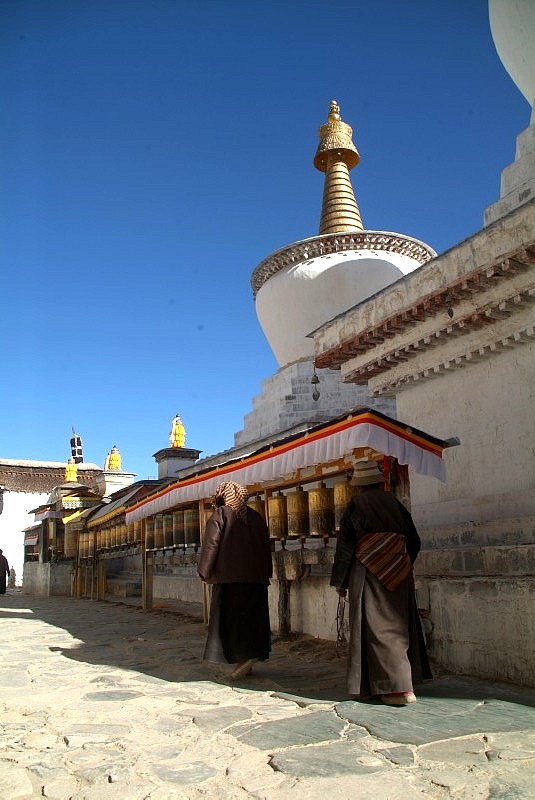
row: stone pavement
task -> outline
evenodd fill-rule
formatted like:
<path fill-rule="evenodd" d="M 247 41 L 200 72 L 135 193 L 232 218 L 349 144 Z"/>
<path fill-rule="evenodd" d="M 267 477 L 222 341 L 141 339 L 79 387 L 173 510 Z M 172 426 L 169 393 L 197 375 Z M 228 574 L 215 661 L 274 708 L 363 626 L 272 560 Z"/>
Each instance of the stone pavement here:
<path fill-rule="evenodd" d="M 344 659 L 336 656 L 334 644 L 301 637 L 275 642 L 271 660 L 256 667 L 254 675 L 232 683 L 227 668 L 201 663 L 205 626 L 198 620 L 160 610 L 149 614 L 131 606 L 65 598 L 37 599 L 12 590 L 0 597 L 0 800 L 46 797 L 61 800 L 172 800 L 198 798 L 289 800 L 326 800 L 413 800 L 417 798 L 476 800 L 523 800 L 535 797 L 535 691 L 444 675 L 418 689 L 418 703 L 404 708 L 390 708 L 374 702 L 359 703 L 348 700 L 344 690 Z"/>

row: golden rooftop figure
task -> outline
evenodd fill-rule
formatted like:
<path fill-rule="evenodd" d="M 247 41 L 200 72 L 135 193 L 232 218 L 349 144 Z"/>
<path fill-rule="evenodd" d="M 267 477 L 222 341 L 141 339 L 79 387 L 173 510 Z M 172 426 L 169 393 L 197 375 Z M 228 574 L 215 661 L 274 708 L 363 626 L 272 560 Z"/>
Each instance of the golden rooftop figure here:
<path fill-rule="evenodd" d="M 172 422 L 172 427 L 169 436 L 172 448 L 181 448 L 185 446 L 185 429 L 182 423 L 180 415 L 177 414 Z"/>
<path fill-rule="evenodd" d="M 104 466 L 104 470 L 121 471 L 122 461 L 120 453 L 117 447 L 114 445 L 110 452 L 106 458 Z"/>
<path fill-rule="evenodd" d="M 65 483 L 73 483 L 78 481 L 77 473 L 77 465 L 75 462 L 74 457 L 71 456 L 68 460 L 65 469 L 65 475 L 64 477 Z"/>
<path fill-rule="evenodd" d="M 359 163 L 360 156 L 352 140 L 352 128 L 341 120 L 339 104 L 332 99 L 327 122 L 319 128 L 319 144 L 314 159 L 314 166 L 320 171 L 325 173 L 325 179 L 319 235 L 325 234 L 363 230 L 363 225 L 348 171 Z"/>

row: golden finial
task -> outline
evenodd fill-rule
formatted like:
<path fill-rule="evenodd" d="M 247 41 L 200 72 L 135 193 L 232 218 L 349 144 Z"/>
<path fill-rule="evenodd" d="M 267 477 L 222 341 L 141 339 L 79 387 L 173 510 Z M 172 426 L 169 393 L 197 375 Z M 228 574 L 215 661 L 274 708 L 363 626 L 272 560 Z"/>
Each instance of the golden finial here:
<path fill-rule="evenodd" d="M 185 430 L 180 417 L 178 413 L 172 421 L 172 425 L 169 437 L 171 444 L 171 448 L 181 447 L 185 447 Z"/>
<path fill-rule="evenodd" d="M 340 108 L 336 100 L 331 100 L 327 123 L 319 128 L 319 144 L 314 159 L 314 164 L 317 169 L 325 173 L 325 182 L 319 234 L 364 230 L 362 221 L 349 176 L 349 171 L 360 162 L 360 156 L 352 140 L 352 128 L 341 120 Z"/>
<path fill-rule="evenodd" d="M 64 479 L 65 483 L 77 482 L 77 465 L 74 460 L 74 457 L 71 456 L 68 460 L 65 468 L 65 472 Z"/>
<path fill-rule="evenodd" d="M 331 100 L 330 107 L 328 119 L 330 121 L 341 121 L 340 113 L 340 109 L 338 104 L 336 100 Z"/>

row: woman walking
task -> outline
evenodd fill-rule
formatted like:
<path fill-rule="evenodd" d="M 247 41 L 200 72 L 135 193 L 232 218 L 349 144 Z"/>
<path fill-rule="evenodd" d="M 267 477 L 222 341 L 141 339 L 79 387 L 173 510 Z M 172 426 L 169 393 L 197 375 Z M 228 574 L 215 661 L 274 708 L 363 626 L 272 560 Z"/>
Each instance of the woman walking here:
<path fill-rule="evenodd" d="M 356 464 L 353 482 L 360 487 L 360 493 L 350 501 L 341 522 L 331 580 L 343 598 L 349 588 L 350 633 L 348 675 L 348 693 L 360 699 L 378 695 L 384 704 L 405 705 L 416 701 L 412 684 L 432 676 L 427 659 L 424 641 L 416 604 L 412 565 L 420 549 L 420 540 L 409 512 L 391 493 L 383 490 L 383 477 L 375 461 Z"/>
<path fill-rule="evenodd" d="M 262 516 L 247 505 L 248 493 L 244 487 L 234 482 L 224 482 L 217 488 L 214 500 L 216 508 L 206 526 L 198 566 L 198 574 L 204 582 L 213 584 L 208 635 L 203 659 L 236 665 L 230 676 L 236 679 L 249 674 L 255 661 L 269 659 L 271 640 L 268 601 L 268 587 L 272 572 L 272 562 L 268 528 Z"/>

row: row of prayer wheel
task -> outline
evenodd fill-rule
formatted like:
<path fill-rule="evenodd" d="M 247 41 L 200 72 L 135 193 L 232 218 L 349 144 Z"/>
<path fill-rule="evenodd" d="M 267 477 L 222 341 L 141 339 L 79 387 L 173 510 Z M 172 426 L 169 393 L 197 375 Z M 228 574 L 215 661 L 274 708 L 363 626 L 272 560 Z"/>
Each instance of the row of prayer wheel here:
<path fill-rule="evenodd" d="M 174 511 L 169 513 L 147 518 L 145 522 L 146 526 L 146 550 L 159 549 L 169 547 L 185 548 L 189 546 L 195 546 L 200 544 L 200 523 L 198 506 Z"/>
<path fill-rule="evenodd" d="M 346 480 L 329 487 L 322 482 L 319 488 L 305 490 L 299 486 L 294 490 L 285 494 L 279 492 L 268 498 L 268 525 L 271 537 L 278 539 L 316 537 L 329 537 L 339 530 L 341 518 L 351 498 L 356 495 L 358 488 L 352 485 Z M 249 501 L 249 505 L 265 517 L 265 508 L 264 501 L 258 497 Z"/>
<path fill-rule="evenodd" d="M 126 525 L 125 523 L 114 525 L 98 530 L 96 534 L 96 546 L 97 550 L 105 550 L 120 546 L 133 545 L 141 541 L 141 521 Z"/>
<path fill-rule="evenodd" d="M 90 532 L 82 532 L 78 530 L 70 530 L 68 525 L 65 532 L 64 554 L 68 558 L 75 558 L 77 555 L 82 558 L 92 557 L 94 548 L 99 551 L 121 546 L 138 544 L 141 540 L 141 521 L 129 525 L 121 524 Z"/>

